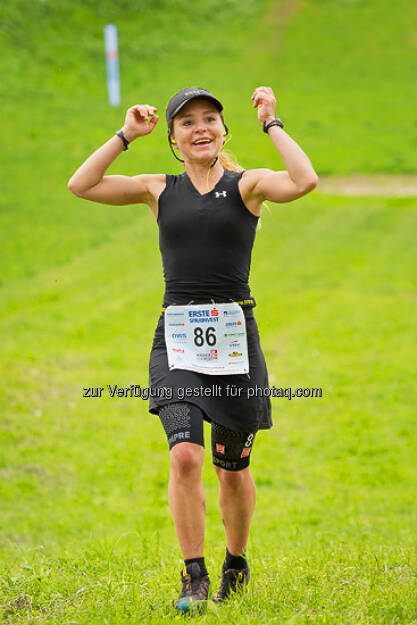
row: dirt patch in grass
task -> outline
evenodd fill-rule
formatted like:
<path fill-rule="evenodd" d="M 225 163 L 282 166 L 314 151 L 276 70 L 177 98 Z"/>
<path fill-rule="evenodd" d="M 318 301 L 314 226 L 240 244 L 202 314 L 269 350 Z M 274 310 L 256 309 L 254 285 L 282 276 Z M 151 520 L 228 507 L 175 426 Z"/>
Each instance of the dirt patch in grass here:
<path fill-rule="evenodd" d="M 320 176 L 319 184 L 317 190 L 322 193 L 352 196 L 361 195 L 400 197 L 410 197 L 417 196 L 417 174 L 351 174 L 349 175 Z"/>
<path fill-rule="evenodd" d="M 3 613 L 4 619 L 21 611 L 31 611 L 32 607 L 32 601 L 30 597 L 26 595 L 21 595 L 8 602 L 4 607 Z"/>

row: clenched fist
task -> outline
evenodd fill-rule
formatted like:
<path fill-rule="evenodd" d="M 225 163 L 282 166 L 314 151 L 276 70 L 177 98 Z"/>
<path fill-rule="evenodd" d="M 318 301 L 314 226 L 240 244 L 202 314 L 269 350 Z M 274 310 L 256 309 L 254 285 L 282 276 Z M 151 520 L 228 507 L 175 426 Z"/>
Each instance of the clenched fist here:
<path fill-rule="evenodd" d="M 146 104 L 144 105 L 134 105 L 127 110 L 125 121 L 122 129 L 123 133 L 128 141 L 131 141 L 140 136 L 146 135 L 152 132 L 159 119 L 158 114 L 156 116 L 157 108 Z"/>
<path fill-rule="evenodd" d="M 251 98 L 254 102 L 253 103 L 253 107 L 258 108 L 258 119 L 260 122 L 267 121 L 271 121 L 277 117 L 275 112 L 276 106 L 276 99 L 272 89 L 268 87 L 261 86 L 261 87 L 256 88 Z"/>

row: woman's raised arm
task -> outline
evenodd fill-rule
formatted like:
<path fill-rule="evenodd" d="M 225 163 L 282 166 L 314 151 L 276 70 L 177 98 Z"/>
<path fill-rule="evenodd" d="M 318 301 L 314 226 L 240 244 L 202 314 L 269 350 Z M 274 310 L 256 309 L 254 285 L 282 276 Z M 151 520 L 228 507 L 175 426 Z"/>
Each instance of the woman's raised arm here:
<path fill-rule="evenodd" d="M 251 196 L 257 197 L 260 202 L 267 200 L 274 202 L 288 202 L 298 198 L 314 189 L 318 182 L 318 177 L 309 159 L 297 143 L 279 126 L 272 126 L 268 132 L 288 171 L 274 171 L 267 169 L 258 169 L 251 172 L 252 181 Z M 258 119 L 262 122 L 271 122 L 275 117 L 276 100 L 272 89 L 268 87 L 257 87 L 252 96 L 253 106 L 258 108 Z"/>
<path fill-rule="evenodd" d="M 120 175 L 104 175 L 111 164 L 124 148 L 122 140 L 119 136 L 115 135 L 97 150 L 81 165 L 68 182 L 68 188 L 79 197 L 104 204 L 119 205 L 138 203 L 148 203 L 149 195 L 149 183 L 153 176 L 146 174 L 131 177 Z M 147 105 L 136 105 L 128 109 L 122 130 L 126 139 L 130 142 L 139 137 L 151 133 L 160 118 L 156 114 L 157 108 Z"/>

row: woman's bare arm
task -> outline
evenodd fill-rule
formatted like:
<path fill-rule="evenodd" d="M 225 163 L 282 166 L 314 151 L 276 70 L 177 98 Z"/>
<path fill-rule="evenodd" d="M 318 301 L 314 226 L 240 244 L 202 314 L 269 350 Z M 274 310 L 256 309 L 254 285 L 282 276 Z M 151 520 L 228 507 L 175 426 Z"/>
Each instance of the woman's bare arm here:
<path fill-rule="evenodd" d="M 274 171 L 266 169 L 253 170 L 251 184 L 251 190 L 249 195 L 261 202 L 265 200 L 276 202 L 288 202 L 298 198 L 317 187 L 318 177 L 308 157 L 297 143 L 279 126 L 273 126 L 268 132 L 288 171 Z M 254 101 L 254 107 L 258 107 L 258 120 L 268 122 L 275 118 L 275 111 L 276 101 L 272 89 L 268 87 L 258 87 L 252 97 Z"/>
<path fill-rule="evenodd" d="M 105 173 L 115 159 L 123 150 L 124 146 L 120 137 L 115 135 L 97 150 L 81 165 L 68 182 L 68 188 L 78 197 L 105 204 L 120 205 L 136 203 L 149 203 L 150 197 L 150 184 L 155 177 L 154 175 L 144 174 L 131 177 L 120 175 L 111 175 L 105 176 Z M 125 137 L 130 142 L 138 137 L 151 133 L 159 118 L 155 113 L 157 109 L 148 105 L 137 105 L 127 110 L 125 123 L 122 129 Z"/>

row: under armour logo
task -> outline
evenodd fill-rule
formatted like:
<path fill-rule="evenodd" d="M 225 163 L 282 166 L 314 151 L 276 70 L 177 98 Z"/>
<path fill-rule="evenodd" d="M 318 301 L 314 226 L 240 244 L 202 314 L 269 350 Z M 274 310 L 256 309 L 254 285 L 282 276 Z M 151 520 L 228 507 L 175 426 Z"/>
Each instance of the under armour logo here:
<path fill-rule="evenodd" d="M 218 198 L 222 196 L 223 197 L 227 197 L 227 193 L 224 189 L 224 191 L 218 192 L 216 190 L 215 195 L 215 197 Z"/>

